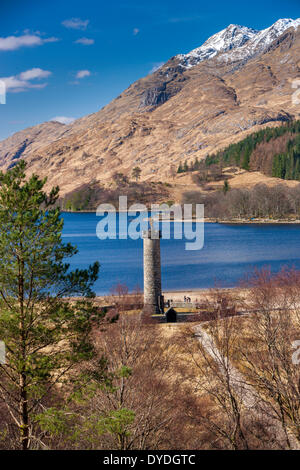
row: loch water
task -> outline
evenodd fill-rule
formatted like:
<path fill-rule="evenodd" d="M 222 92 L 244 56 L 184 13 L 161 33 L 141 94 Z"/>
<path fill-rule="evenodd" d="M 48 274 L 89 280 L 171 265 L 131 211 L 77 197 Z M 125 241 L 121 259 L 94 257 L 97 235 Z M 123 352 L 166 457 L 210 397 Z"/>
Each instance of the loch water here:
<path fill-rule="evenodd" d="M 204 246 L 202 250 L 196 251 L 187 251 L 185 247 L 186 239 L 178 240 L 173 238 L 166 240 L 161 240 L 162 282 L 163 290 L 184 290 L 213 287 L 217 285 L 221 287 L 235 287 L 250 272 L 255 268 L 270 267 L 273 272 L 277 272 L 284 266 L 294 267 L 300 270 L 300 225 L 286 224 L 222 224 L 206 223 L 204 227 Z M 120 282 L 127 285 L 131 290 L 137 286 L 143 288 L 143 263 L 142 240 L 109 240 L 99 240 L 96 235 L 96 227 L 100 219 L 94 213 L 63 213 L 64 222 L 63 241 L 76 245 L 79 251 L 71 260 L 71 268 L 84 268 L 98 260 L 101 265 L 99 278 L 95 284 L 94 289 L 97 295 L 107 294 L 113 286 Z"/>

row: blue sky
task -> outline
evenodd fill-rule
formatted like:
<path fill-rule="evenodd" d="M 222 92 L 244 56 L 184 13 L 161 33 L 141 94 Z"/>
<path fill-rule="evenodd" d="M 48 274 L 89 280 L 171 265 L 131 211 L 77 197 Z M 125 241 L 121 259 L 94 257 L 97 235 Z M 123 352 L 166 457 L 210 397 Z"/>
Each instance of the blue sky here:
<path fill-rule="evenodd" d="M 300 0 L 254 0 L 245 3 L 234 0 L 223 1 L 167 0 L 129 0 L 125 1 L 79 0 L 66 1 L 62 0 L 1 0 L 0 35 L 0 79 L 5 77 L 8 88 L 6 104 L 0 106 L 0 139 L 5 138 L 17 131 L 56 117 L 77 118 L 96 111 L 109 102 L 133 82 L 149 73 L 154 67 L 179 53 L 185 53 L 202 44 L 208 37 L 224 28 L 232 22 L 262 30 L 280 18 L 300 18 Z"/>

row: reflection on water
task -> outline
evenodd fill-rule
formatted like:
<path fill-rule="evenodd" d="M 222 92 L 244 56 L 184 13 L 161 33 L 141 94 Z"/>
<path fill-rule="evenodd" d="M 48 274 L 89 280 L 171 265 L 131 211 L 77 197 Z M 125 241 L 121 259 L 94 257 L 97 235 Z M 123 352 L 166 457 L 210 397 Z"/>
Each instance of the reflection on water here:
<path fill-rule="evenodd" d="M 164 290 L 182 290 L 212 287 L 217 283 L 229 287 L 236 285 L 247 272 L 255 267 L 270 266 L 273 271 L 277 271 L 284 265 L 293 266 L 300 269 L 300 225 L 231 225 L 205 224 L 205 239 L 204 248 L 200 251 L 188 251 L 184 249 L 186 240 L 161 240 L 162 270 L 162 281 Z M 127 284 L 131 289 L 138 285 L 142 288 L 143 280 L 142 251 L 142 240 L 99 240 L 96 236 L 96 226 L 99 220 L 94 213 L 64 213 L 65 224 L 63 234 L 63 241 L 77 245 L 79 252 L 71 261 L 71 267 L 86 267 L 98 259 L 101 265 L 99 278 L 94 288 L 97 294 L 107 293 L 113 285 L 119 282 Z"/>

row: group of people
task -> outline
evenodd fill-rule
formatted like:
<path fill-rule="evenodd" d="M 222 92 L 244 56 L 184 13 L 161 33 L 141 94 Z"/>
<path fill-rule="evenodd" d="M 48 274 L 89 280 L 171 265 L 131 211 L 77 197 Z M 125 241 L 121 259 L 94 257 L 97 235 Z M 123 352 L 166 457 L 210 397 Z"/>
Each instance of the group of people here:
<path fill-rule="evenodd" d="M 173 299 L 168 299 L 165 303 L 165 305 L 166 307 L 170 307 L 173 303 Z M 184 303 L 191 303 L 192 301 L 190 297 L 186 296 L 184 296 Z M 198 300 L 198 299 L 196 299 L 195 301 L 197 304 Z"/>

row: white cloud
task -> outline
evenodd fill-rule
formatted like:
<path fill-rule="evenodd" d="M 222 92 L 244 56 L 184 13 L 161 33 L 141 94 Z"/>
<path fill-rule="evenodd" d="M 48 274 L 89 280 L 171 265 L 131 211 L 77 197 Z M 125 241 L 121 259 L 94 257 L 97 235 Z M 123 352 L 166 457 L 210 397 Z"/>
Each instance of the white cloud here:
<path fill-rule="evenodd" d="M 51 121 L 55 121 L 66 125 L 70 124 L 75 121 L 75 118 L 71 117 L 62 116 L 58 116 L 51 119 L 49 120 Z"/>
<path fill-rule="evenodd" d="M 10 51 L 18 49 L 22 47 L 29 47 L 40 46 L 46 43 L 58 41 L 58 38 L 53 37 L 47 38 L 43 38 L 36 34 L 25 34 L 21 36 L 16 36 L 0 37 L 0 51 Z"/>
<path fill-rule="evenodd" d="M 0 77 L 0 80 L 4 82 L 6 87 L 6 91 L 15 93 L 27 91 L 30 89 L 41 89 L 48 85 L 46 82 L 42 83 L 32 83 L 31 80 L 39 80 L 50 76 L 51 72 L 43 70 L 39 68 L 35 68 L 23 72 L 17 75 L 6 77 Z"/>
<path fill-rule="evenodd" d="M 160 69 L 161 66 L 164 65 L 164 62 L 156 62 L 158 63 L 154 63 L 152 68 L 149 72 L 149 73 L 153 73 Z"/>
<path fill-rule="evenodd" d="M 89 23 L 89 20 L 83 20 L 79 18 L 72 18 L 70 19 L 64 20 L 62 23 L 62 25 L 69 29 L 86 30 L 87 27 Z"/>
<path fill-rule="evenodd" d="M 81 79 L 87 77 L 91 75 L 91 72 L 88 70 L 81 70 L 76 73 L 76 77 L 77 79 Z"/>
<path fill-rule="evenodd" d="M 19 75 L 20 79 L 27 81 L 29 80 L 46 78 L 50 76 L 51 74 L 51 72 L 49 71 L 43 70 L 39 68 L 34 68 L 23 72 Z"/>
<path fill-rule="evenodd" d="M 4 82 L 6 87 L 6 91 L 18 92 L 19 91 L 25 91 L 25 89 L 27 86 L 27 82 L 19 79 L 15 76 L 11 76 L 9 77 L 1 77 L 1 81 L 3 81 Z"/>
<path fill-rule="evenodd" d="M 140 31 L 138 28 L 134 28 L 133 31 L 133 35 L 137 35 Z"/>
<path fill-rule="evenodd" d="M 74 42 L 77 44 L 88 45 L 93 45 L 95 43 L 94 39 L 87 38 L 83 37 L 84 38 L 80 38 Z"/>

